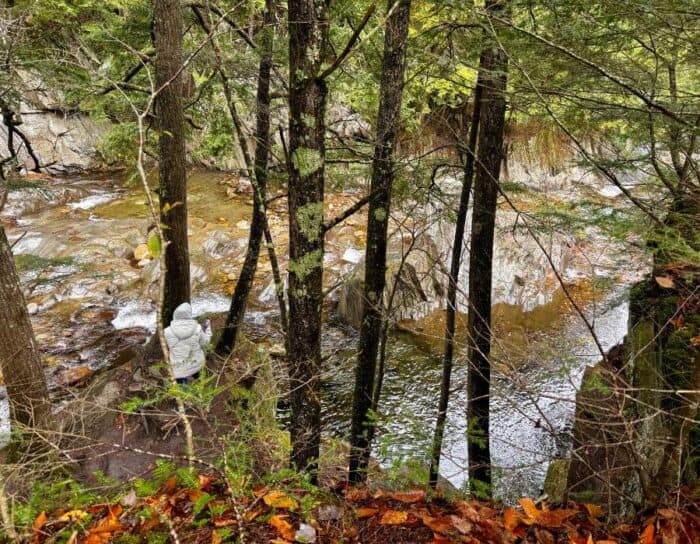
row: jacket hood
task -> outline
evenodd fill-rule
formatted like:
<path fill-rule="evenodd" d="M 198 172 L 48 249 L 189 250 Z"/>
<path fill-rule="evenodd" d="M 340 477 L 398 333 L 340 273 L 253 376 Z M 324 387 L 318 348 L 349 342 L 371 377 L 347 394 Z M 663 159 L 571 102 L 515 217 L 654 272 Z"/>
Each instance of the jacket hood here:
<path fill-rule="evenodd" d="M 190 304 L 186 302 L 178 306 L 174 311 L 173 316 L 173 320 L 188 320 L 192 319 L 192 308 Z"/>

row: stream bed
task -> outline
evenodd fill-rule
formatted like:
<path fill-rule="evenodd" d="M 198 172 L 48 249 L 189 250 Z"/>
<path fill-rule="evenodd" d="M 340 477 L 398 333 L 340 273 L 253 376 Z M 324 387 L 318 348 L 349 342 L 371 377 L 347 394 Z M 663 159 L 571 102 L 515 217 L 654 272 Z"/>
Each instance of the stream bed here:
<path fill-rule="evenodd" d="M 117 177 L 55 178 L 12 195 L 4 219 L 14 251 L 52 392 L 56 394 L 79 383 L 100 368 L 119 363 L 119 355 L 130 346 L 144 342 L 155 326 L 157 260 L 142 254 L 149 230 L 148 211 L 140 188 Z M 498 238 L 495 277 L 494 372 L 492 403 L 491 445 L 498 492 L 505 499 L 539 493 L 549 461 L 565 453 L 571 438 L 575 397 L 585 366 L 601 359 L 585 325 L 547 273 L 547 262 L 513 236 Z M 380 429 L 374 455 L 384 467 L 408 467 L 413 463 L 425 465 L 435 420 L 441 370 L 443 311 L 431 311 L 391 334 L 380 413 Z M 189 227 L 195 314 L 224 313 L 247 245 L 250 195 L 231 193 L 227 177 L 221 173 L 197 172 L 190 175 Z M 568 267 L 572 293 L 581 303 L 605 350 L 620 342 L 627 332 L 627 290 L 646 270 L 638 255 L 621 253 L 618 245 L 592 238 L 589 243 L 606 262 L 606 271 Z M 328 325 L 323 350 L 329 355 L 323 378 L 324 430 L 330 435 L 345 439 L 349 425 L 354 374 L 356 335 L 348 326 Z M 466 451 L 466 368 L 464 353 L 457 349 L 441 474 L 458 488 L 465 483 Z M 330 286 L 352 270 L 363 247 L 362 215 L 328 238 L 325 282 Z M 268 258 L 263 255 L 247 317 L 248 328 L 275 337 L 275 296 L 270 296 L 271 276 Z M 286 221 L 280 206 L 269 219 L 283 268 L 286 262 Z M 0 442 L 8 430 L 8 403 L 0 389 Z M 331 197 L 337 210 L 357 196 L 351 193 Z M 449 235 L 440 229 L 432 229 L 440 244 L 449 246 Z M 530 297 L 535 278 L 541 291 Z M 460 316 L 459 330 L 464 330 L 464 316 Z"/>

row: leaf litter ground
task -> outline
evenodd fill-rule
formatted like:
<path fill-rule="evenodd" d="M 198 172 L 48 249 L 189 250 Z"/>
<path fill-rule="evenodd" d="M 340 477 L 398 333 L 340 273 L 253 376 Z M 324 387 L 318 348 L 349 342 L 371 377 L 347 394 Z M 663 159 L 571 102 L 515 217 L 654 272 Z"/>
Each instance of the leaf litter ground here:
<path fill-rule="evenodd" d="M 507 507 L 471 500 L 447 500 L 439 495 L 430 497 L 422 490 L 396 491 L 370 490 L 366 488 L 341 488 L 332 493 L 315 493 L 288 487 L 275 488 L 262 485 L 232 498 L 230 485 L 213 475 L 202 474 L 188 487 L 179 485 L 175 477 L 168 479 L 154 495 L 138 498 L 133 491 L 114 504 L 97 504 L 79 509 L 66 508 L 38 515 L 25 541 L 34 544 L 65 542 L 69 544 L 106 544 L 112 542 L 150 542 L 149 536 L 160 532 L 166 541 L 201 544 L 236 542 L 281 544 L 295 542 L 386 544 L 419 543 L 442 544 L 510 543 L 573 544 L 700 544 L 700 502 L 696 491 L 686 490 L 681 502 L 682 508 L 661 508 L 638 515 L 632 523 L 610 523 L 600 505 L 573 503 L 555 507 L 524 498 L 517 507 Z"/>

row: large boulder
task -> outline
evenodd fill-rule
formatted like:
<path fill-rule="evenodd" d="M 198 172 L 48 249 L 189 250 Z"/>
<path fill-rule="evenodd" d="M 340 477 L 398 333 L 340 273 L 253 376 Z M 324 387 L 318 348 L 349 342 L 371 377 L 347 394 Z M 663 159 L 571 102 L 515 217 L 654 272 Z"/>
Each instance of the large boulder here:
<path fill-rule="evenodd" d="M 446 277 L 443 270 L 437 245 L 430 236 L 424 235 L 417 240 L 408 252 L 409 244 L 392 238 L 387 257 L 386 288 L 384 298 L 385 304 L 391 305 L 391 318 L 396 321 L 416 320 L 426 316 L 442 306 L 445 295 L 444 281 Z M 363 258 L 348 275 L 340 291 L 337 313 L 340 320 L 359 329 L 362 318 L 364 276 L 365 272 L 365 263 Z"/>

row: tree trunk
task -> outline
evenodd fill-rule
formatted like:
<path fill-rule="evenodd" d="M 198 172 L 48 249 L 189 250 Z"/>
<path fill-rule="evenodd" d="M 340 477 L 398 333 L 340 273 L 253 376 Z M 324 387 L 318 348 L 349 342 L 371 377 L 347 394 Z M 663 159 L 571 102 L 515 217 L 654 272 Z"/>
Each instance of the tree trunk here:
<path fill-rule="evenodd" d="M 319 455 L 321 422 L 320 415 L 319 378 L 321 363 L 322 266 L 324 253 L 323 216 L 325 145 L 324 141 L 327 88 L 324 80 L 319 77 L 328 46 L 328 9 L 326 0 L 290 0 L 288 4 L 289 50 L 290 161 L 288 189 L 289 231 L 289 373 L 290 377 L 292 464 L 301 470 L 309 470 L 314 480 Z"/>
<path fill-rule="evenodd" d="M 268 0 L 264 18 L 264 27 L 261 33 L 260 45 L 261 55 L 259 67 L 256 106 L 257 112 L 255 137 L 256 141 L 254 171 L 249 173 L 254 190 L 253 201 L 253 211 L 247 253 L 235 288 L 225 326 L 217 347 L 217 353 L 227 355 L 233 351 L 239 330 L 242 324 L 248 299 L 256 272 L 266 220 L 266 192 L 268 172 L 268 160 L 270 144 L 270 80 L 272 61 L 274 10 L 271 0 Z M 245 141 L 241 141 L 241 146 L 246 146 Z"/>
<path fill-rule="evenodd" d="M 439 465 L 448 406 L 453 359 L 458 284 L 466 222 L 473 179 L 475 157 L 480 116 L 482 95 L 482 79 L 480 74 L 475 89 L 473 110 L 466 153 L 464 176 L 455 228 L 446 307 L 446 317 L 442 377 L 437 419 L 433 442 L 429 475 L 429 483 L 432 488 L 436 487 L 439 474 Z"/>
<path fill-rule="evenodd" d="M 486 497 L 491 497 L 491 462 L 489 441 L 490 360 L 491 328 L 491 302 L 493 245 L 496 217 L 498 182 L 503 155 L 503 142 L 506 106 L 505 99 L 508 60 L 506 55 L 499 47 L 492 45 L 483 52 L 480 63 L 480 71 L 483 76 L 483 96 L 478 143 L 478 162 L 476 170 L 470 249 L 468 331 L 469 360 L 467 413 L 468 421 L 468 446 L 470 490 L 473 494 Z M 505 7 L 501 3 L 489 2 L 486 7 L 490 12 L 500 16 Z"/>
<path fill-rule="evenodd" d="M 159 197 L 161 213 L 161 222 L 164 226 L 165 265 L 165 285 L 162 303 L 162 318 L 165 327 L 170 323 L 174 309 L 182 303 L 190 301 L 190 272 L 187 230 L 187 202 L 185 125 L 182 95 L 183 25 L 180 0 L 154 0 L 154 27 L 156 86 L 160 91 L 155 102 L 156 123 L 159 134 Z"/>
<path fill-rule="evenodd" d="M 404 82 L 405 57 L 410 11 L 410 0 L 389 0 L 387 10 L 391 12 L 386 24 L 383 63 L 372 178 L 370 193 L 378 195 L 370 201 L 368 213 L 363 304 L 363 317 L 360 329 L 359 349 L 356 370 L 350 442 L 351 446 L 349 477 L 351 483 L 365 480 L 371 445 L 367 426 L 371 424 L 368 415 L 371 405 L 383 310 L 383 296 L 385 287 L 387 235 L 390 212 L 395 150 L 400 121 L 400 112 Z"/>
<path fill-rule="evenodd" d="M 50 404 L 46 381 L 33 331 L 11 251 L 4 229 L 0 224 L 0 308 L 0 365 L 6 386 L 11 408 L 11 421 L 15 429 L 41 427 L 48 423 L 50 416 Z"/>

